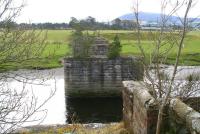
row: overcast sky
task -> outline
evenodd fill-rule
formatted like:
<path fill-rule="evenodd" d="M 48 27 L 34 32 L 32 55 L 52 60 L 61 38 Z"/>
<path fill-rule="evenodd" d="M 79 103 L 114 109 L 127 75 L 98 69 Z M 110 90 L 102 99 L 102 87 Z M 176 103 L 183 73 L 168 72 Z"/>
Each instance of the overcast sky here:
<path fill-rule="evenodd" d="M 133 12 L 132 11 L 133 3 L 134 0 L 26 0 L 26 5 L 24 9 L 22 10 L 21 15 L 17 18 L 17 22 L 21 23 L 22 22 L 34 23 L 45 22 L 69 22 L 70 18 L 71 17 L 75 17 L 79 19 L 86 18 L 87 16 L 91 16 L 95 17 L 98 21 L 103 21 L 105 22 L 110 21 L 122 15 Z M 156 12 L 156 13 L 160 11 L 160 0 L 141 0 L 140 7 L 141 11 L 148 12 Z M 192 18 L 193 17 L 197 17 L 198 13 L 200 14 L 200 1 L 195 7 L 191 13 Z"/>

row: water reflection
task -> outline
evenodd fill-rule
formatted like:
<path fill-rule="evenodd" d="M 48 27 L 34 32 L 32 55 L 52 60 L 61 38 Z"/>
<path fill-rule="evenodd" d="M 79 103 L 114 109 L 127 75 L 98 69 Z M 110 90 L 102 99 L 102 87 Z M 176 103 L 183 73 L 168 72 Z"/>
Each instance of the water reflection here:
<path fill-rule="evenodd" d="M 25 70 L 13 71 L 8 73 L 0 74 L 1 75 L 5 75 L 9 77 L 5 81 L 1 81 L 2 84 L 3 82 L 5 86 L 4 88 L 12 89 L 13 91 L 15 90 L 20 93 L 23 89 L 27 93 L 26 98 L 30 98 L 26 100 L 31 100 L 31 98 L 31 97 L 35 97 L 34 101 L 35 100 L 37 105 L 36 107 L 40 106 L 51 94 L 52 92 L 56 91 L 52 98 L 39 109 L 29 120 L 31 122 L 27 122 L 23 124 L 23 126 L 36 125 L 40 124 L 44 125 L 55 124 L 65 124 L 66 122 L 66 111 L 65 94 L 64 85 L 63 68 L 58 68 L 60 69 L 42 70 Z M 32 102 L 27 102 L 28 105 Z M 12 79 L 12 77 L 16 78 L 17 79 Z"/>
<path fill-rule="evenodd" d="M 57 69 L 43 70 L 25 70 L 13 71 L 6 75 L 9 75 L 18 77 L 18 80 L 10 79 L 6 81 L 7 88 L 14 89 L 20 91 L 25 87 L 25 88 L 29 93 L 34 95 L 37 99 L 37 104 L 39 105 L 42 103 L 48 98 L 52 91 L 56 90 L 55 94 L 44 106 L 39 109 L 42 110 L 47 110 L 46 118 L 42 121 L 27 122 L 22 126 L 29 126 L 41 124 L 41 125 L 64 124 L 73 122 L 67 117 L 69 117 L 76 113 L 76 121 L 86 123 L 93 122 L 97 123 L 112 122 L 120 121 L 122 117 L 122 101 L 121 97 L 117 98 L 95 98 L 91 99 L 87 98 L 83 99 L 73 99 L 65 97 L 64 80 L 64 71 L 62 67 Z M 43 118 L 46 112 L 42 111 L 34 114 L 30 120 L 34 120 L 36 119 Z M 20 79 L 24 81 L 27 77 L 29 79 L 25 83 L 18 81 Z M 5 74 L 0 74 L 1 76 Z"/>
<path fill-rule="evenodd" d="M 105 98 L 67 98 L 67 108 L 68 114 L 67 119 L 69 123 L 77 122 L 84 123 L 100 123 L 113 122 L 117 122 L 122 120 L 122 98 L 120 97 L 109 97 Z"/>
<path fill-rule="evenodd" d="M 42 102 L 48 97 L 52 90 L 56 89 L 56 94 L 40 109 L 47 109 L 48 111 L 46 118 L 43 120 L 42 125 L 59 124 L 63 124 L 72 122 L 71 118 L 74 114 L 75 121 L 87 123 L 92 122 L 97 122 L 95 123 L 102 122 L 100 123 L 107 122 L 114 122 L 122 120 L 122 101 L 120 97 L 118 98 L 86 98 L 82 99 L 78 98 L 74 99 L 65 97 L 64 80 L 64 71 L 62 67 L 57 69 L 45 70 L 38 70 L 40 71 L 32 70 L 26 70 L 14 71 L 9 74 L 19 77 L 18 75 L 23 76 L 30 78 L 38 78 L 42 82 L 44 78 L 44 83 L 41 85 L 32 84 L 30 83 L 25 86 L 26 90 L 33 92 L 37 99 L 38 103 Z M 12 79 L 13 80 L 9 79 L 5 81 L 7 88 L 15 89 L 18 90 L 22 90 L 23 83 Z M 186 74 L 183 76 L 193 73 L 195 70 L 196 72 L 194 73 L 199 74 L 200 67 L 191 67 L 188 69 L 184 69 L 184 73 L 177 73 L 180 74 Z M 34 115 L 33 119 L 37 117 L 37 118 L 41 117 L 45 114 L 41 112 Z M 41 122 L 33 122 L 25 123 L 24 126 L 31 125 L 36 125 Z M 170 73 L 170 67 L 165 70 Z M 5 74 L 0 74 L 1 76 Z M 180 75 L 181 78 L 184 77 Z"/>

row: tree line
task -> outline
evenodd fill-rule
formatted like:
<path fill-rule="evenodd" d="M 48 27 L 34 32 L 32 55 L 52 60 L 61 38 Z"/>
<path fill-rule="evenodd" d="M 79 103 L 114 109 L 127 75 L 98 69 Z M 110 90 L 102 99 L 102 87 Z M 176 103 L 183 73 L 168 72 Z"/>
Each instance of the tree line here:
<path fill-rule="evenodd" d="M 50 23 L 52 22 L 44 23 L 18 23 L 11 21 L 8 23 L 7 21 L 6 23 L 2 21 L 1 23 L 0 21 L 0 28 L 4 28 L 6 24 L 7 27 L 17 27 L 29 29 L 48 29 L 53 30 L 66 29 L 73 29 L 78 26 L 79 27 L 82 29 L 87 30 L 120 30 L 130 30 L 135 28 L 136 27 L 136 23 L 133 22 L 135 21 L 127 20 L 122 20 L 118 18 L 117 18 L 110 22 L 98 22 L 94 17 L 88 16 L 88 17 L 84 19 L 80 19 L 80 20 L 72 16 L 69 22 L 70 23 Z"/>
<path fill-rule="evenodd" d="M 69 27 L 72 28 L 78 27 L 82 29 L 83 30 L 102 30 L 106 29 L 115 30 L 130 30 L 136 28 L 136 23 L 134 21 L 128 20 L 122 20 L 118 18 L 117 18 L 110 22 L 104 23 L 106 22 L 100 22 L 96 21 L 96 19 L 90 16 L 89 16 L 85 19 L 83 19 L 79 20 L 74 17 L 71 17 L 71 19 L 69 23 Z"/>

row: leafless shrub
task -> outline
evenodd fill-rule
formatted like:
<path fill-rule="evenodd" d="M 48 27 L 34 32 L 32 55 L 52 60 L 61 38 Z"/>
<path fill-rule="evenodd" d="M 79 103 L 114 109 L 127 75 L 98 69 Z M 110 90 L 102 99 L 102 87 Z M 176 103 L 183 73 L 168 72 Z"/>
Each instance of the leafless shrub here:
<path fill-rule="evenodd" d="M 181 97 L 188 97 L 195 93 L 199 88 L 195 87 L 199 85 L 194 81 L 189 78 L 188 81 L 178 81 L 175 79 L 177 74 L 178 69 L 177 69 L 180 62 L 181 53 L 184 46 L 184 40 L 188 31 L 189 25 L 190 22 L 188 18 L 188 14 L 195 4 L 195 0 L 184 0 L 180 1 L 176 0 L 161 0 L 161 14 L 160 18 L 158 22 L 160 29 L 156 31 L 149 31 L 149 33 L 151 40 L 152 51 L 148 54 L 143 47 L 141 41 L 141 36 L 142 36 L 140 23 L 139 16 L 139 4 L 140 6 L 139 0 L 134 0 L 134 6 L 133 8 L 137 24 L 137 45 L 144 59 L 143 61 L 145 77 L 146 82 L 152 84 L 151 90 L 159 105 L 159 111 L 157 123 L 157 128 L 156 133 L 159 134 L 161 130 L 161 125 L 163 118 L 163 114 L 164 108 L 167 104 L 170 98 L 178 96 Z M 174 65 L 172 71 L 170 75 L 166 74 L 164 70 L 162 64 L 166 63 L 167 59 L 172 51 L 172 50 L 176 50 L 176 55 Z M 184 14 L 183 18 L 179 17 L 179 20 L 181 25 L 179 29 L 174 29 L 169 27 L 171 20 L 171 16 L 175 15 L 179 16 L 179 10 L 184 10 Z"/>
<path fill-rule="evenodd" d="M 41 110 L 41 107 L 55 94 L 55 88 L 44 101 L 39 103 L 37 98 L 34 94 L 33 89 L 26 90 L 26 86 L 29 84 L 43 84 L 45 80 L 43 79 L 39 80 L 35 77 L 29 77 L 26 75 L 12 74 L 12 72 L 9 72 L 0 74 L 0 133 L 10 133 L 18 127 L 25 123 L 38 120 L 42 121 L 45 116 L 46 110 Z M 15 27 L 15 18 L 19 15 L 25 4 L 23 0 L 21 2 L 21 4 L 19 0 L 0 0 L 0 72 L 4 72 L 5 68 L 12 66 L 16 66 L 16 64 L 21 64 L 26 61 L 33 59 L 39 59 L 46 46 L 45 40 L 46 38 L 46 32 L 37 30 L 38 31 L 32 30 L 28 30 L 24 27 Z M 16 89 L 10 86 L 9 81 L 13 80 L 17 81 L 21 83 L 21 89 Z M 40 117 L 33 119 L 29 119 L 32 115 L 38 112 L 44 112 L 44 116 L 40 118 Z"/>

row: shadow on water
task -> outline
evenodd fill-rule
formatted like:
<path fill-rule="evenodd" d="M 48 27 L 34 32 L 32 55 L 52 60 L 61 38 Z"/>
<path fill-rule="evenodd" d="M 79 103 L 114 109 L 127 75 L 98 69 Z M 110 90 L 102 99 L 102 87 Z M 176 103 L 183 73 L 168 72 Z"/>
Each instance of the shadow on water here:
<path fill-rule="evenodd" d="M 122 120 L 122 99 L 121 97 L 117 97 L 93 98 L 72 98 L 66 97 L 67 109 L 67 122 L 70 123 L 78 123 L 76 122 L 83 123 L 100 123 L 117 122 Z"/>

